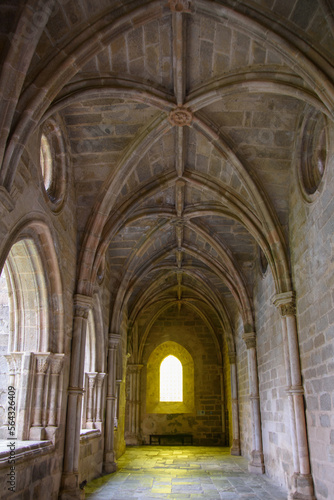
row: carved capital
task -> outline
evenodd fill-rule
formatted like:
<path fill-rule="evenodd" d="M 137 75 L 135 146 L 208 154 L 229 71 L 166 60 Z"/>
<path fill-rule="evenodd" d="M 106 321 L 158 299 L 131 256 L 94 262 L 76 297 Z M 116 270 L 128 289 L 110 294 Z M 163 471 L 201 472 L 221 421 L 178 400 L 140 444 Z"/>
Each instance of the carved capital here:
<path fill-rule="evenodd" d="M 138 373 L 143 367 L 143 365 L 141 364 L 128 364 L 127 367 L 128 372 L 131 373 Z"/>
<path fill-rule="evenodd" d="M 190 12 L 191 0 L 168 0 L 168 7 L 169 5 L 171 11 L 174 12 L 185 12 L 189 13 Z"/>
<path fill-rule="evenodd" d="M 171 111 L 168 118 L 170 123 L 174 126 L 190 126 L 193 118 L 192 112 L 183 106 L 178 106 L 178 107 Z"/>
<path fill-rule="evenodd" d="M 75 315 L 76 317 L 80 317 L 86 319 L 88 318 L 89 311 L 92 307 L 92 297 L 80 294 L 76 294 L 75 296 L 74 294 L 74 303 Z"/>
<path fill-rule="evenodd" d="M 245 341 L 247 349 L 256 348 L 256 334 L 253 332 L 247 332 L 249 333 L 244 333 L 243 338 L 244 342 Z"/>
<path fill-rule="evenodd" d="M 120 342 L 121 338 L 120 334 L 110 333 L 109 332 L 108 339 L 108 349 L 112 349 L 113 350 L 117 348 Z"/>
<path fill-rule="evenodd" d="M 34 355 L 36 359 L 36 370 L 37 374 L 45 374 L 49 366 L 50 357 L 50 353 L 35 353 Z"/>
<path fill-rule="evenodd" d="M 97 373 L 96 378 L 96 384 L 98 388 L 102 387 L 103 381 L 106 375 L 105 373 Z"/>
<path fill-rule="evenodd" d="M 295 316 L 296 312 L 295 296 L 295 292 L 291 291 L 289 292 L 282 293 L 280 294 L 276 294 L 273 299 L 272 302 L 279 310 L 281 315 L 284 317 L 285 316 Z"/>
<path fill-rule="evenodd" d="M 9 373 L 10 375 L 14 375 L 21 372 L 21 368 L 22 362 L 23 353 L 19 352 L 15 352 L 15 353 L 6 354 L 4 355 L 7 361 L 8 365 Z"/>
<path fill-rule="evenodd" d="M 51 374 L 59 375 L 61 372 L 63 365 L 64 358 L 64 354 L 53 354 L 50 358 L 50 362 Z"/>
<path fill-rule="evenodd" d="M 95 372 L 90 372 L 92 373 L 87 373 L 88 383 L 88 385 L 89 389 L 93 389 L 95 385 L 97 373 Z"/>

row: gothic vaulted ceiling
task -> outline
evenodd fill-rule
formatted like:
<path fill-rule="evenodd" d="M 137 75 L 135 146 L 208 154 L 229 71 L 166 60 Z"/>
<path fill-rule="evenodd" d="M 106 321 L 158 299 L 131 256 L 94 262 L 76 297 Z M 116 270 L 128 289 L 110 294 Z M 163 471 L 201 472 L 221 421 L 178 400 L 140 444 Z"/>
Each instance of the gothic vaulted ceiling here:
<path fill-rule="evenodd" d="M 26 30 L 30 51 L 25 50 L 25 72 L 7 102 L 16 100 L 7 145 L 11 152 L 11 169 L 5 151 L 2 175 L 3 184 L 10 190 L 14 177 L 13 171 L 31 131 L 38 128 L 51 116 L 62 123 L 67 135 L 76 194 L 79 250 L 78 293 L 89 293 L 106 266 L 110 267 L 114 329 L 118 327 L 122 310 L 126 309 L 133 322 L 142 315 L 150 318 L 170 303 L 189 304 L 213 323 L 226 325 L 238 306 L 246 324 L 252 325 L 252 289 L 262 267 L 268 260 L 277 291 L 284 292 L 290 289 L 288 234 L 289 214 L 289 188 L 300 155 L 301 131 L 306 117 L 315 113 L 333 120 L 333 91 L 329 82 L 333 77 L 333 19 L 326 0 L 154 0 L 60 0 L 52 6 L 47 2 L 1 2 L 3 45 L 18 23 L 18 12 L 30 20 L 30 31 Z"/>

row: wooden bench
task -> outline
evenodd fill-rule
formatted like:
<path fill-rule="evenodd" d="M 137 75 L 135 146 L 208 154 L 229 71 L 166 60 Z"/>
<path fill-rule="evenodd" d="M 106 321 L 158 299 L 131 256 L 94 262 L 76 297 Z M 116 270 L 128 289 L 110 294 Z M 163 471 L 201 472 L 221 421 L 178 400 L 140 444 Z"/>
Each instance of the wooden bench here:
<path fill-rule="evenodd" d="M 150 445 L 172 445 L 170 444 L 177 445 L 179 444 L 184 445 L 192 445 L 193 443 L 193 436 L 190 434 L 153 434 L 155 435 L 150 435 Z"/>

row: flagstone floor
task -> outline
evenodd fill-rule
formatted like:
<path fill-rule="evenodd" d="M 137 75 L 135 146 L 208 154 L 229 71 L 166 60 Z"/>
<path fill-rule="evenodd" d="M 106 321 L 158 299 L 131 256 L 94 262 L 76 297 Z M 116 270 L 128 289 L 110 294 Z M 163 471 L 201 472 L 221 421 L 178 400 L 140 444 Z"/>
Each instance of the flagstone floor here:
<path fill-rule="evenodd" d="M 125 453 L 117 462 L 118 469 L 115 473 L 96 479 L 85 486 L 86 498 L 90 500 L 159 499 L 181 500 L 192 499 L 231 500 L 246 499 L 269 500 L 287 500 L 286 492 L 272 483 L 265 475 L 255 475 L 248 472 L 246 458 L 230 456 L 227 448 L 212 447 L 178 446 L 142 446 L 140 447 L 128 447 Z"/>

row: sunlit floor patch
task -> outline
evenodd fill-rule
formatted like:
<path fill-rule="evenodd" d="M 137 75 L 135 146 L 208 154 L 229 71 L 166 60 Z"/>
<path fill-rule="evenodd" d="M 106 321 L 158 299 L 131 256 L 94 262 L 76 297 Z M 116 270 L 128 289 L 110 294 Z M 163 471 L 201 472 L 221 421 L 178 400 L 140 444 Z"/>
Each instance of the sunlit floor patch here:
<path fill-rule="evenodd" d="M 247 466 L 247 460 L 242 457 L 231 456 L 228 449 L 217 447 L 192 447 L 181 446 L 163 447 L 143 446 L 128 448 L 123 456 L 118 460 L 116 472 L 90 482 L 85 489 L 87 499 L 94 500 L 152 499 L 193 500 L 206 498 L 213 500 L 252 500 L 286 500 L 287 493 L 275 485 L 265 476 L 249 474 Z"/>

